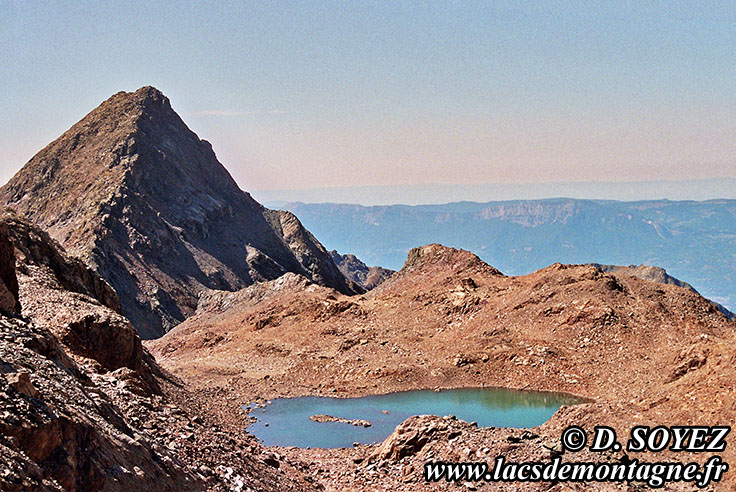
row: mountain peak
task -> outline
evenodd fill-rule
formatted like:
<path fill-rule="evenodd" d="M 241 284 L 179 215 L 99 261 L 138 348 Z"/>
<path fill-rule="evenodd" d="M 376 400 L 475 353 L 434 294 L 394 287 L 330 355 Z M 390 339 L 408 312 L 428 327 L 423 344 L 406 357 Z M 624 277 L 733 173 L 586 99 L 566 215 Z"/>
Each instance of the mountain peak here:
<path fill-rule="evenodd" d="M 150 86 L 144 86 L 129 94 L 132 94 L 137 97 L 151 98 L 158 99 L 162 99 L 168 102 L 168 98 L 158 89 L 154 87 L 149 85 Z"/>
<path fill-rule="evenodd" d="M 486 270 L 494 275 L 503 275 L 502 273 L 484 262 L 474 254 L 466 250 L 449 247 L 435 243 L 413 248 L 408 252 L 407 259 L 399 273 L 403 273 L 429 268 L 436 268 L 438 265 L 451 267 L 457 271 L 462 270 L 479 269 Z"/>
<path fill-rule="evenodd" d="M 209 143 L 202 141 L 186 125 L 171 107 L 169 99 L 154 87 L 146 86 L 134 92 L 118 92 L 106 100 L 32 158 L 0 191 L 0 200 L 47 228 L 49 232 L 74 254 L 86 256 L 95 239 L 95 234 L 91 229 L 95 217 L 109 212 L 120 196 L 139 195 L 151 200 L 178 201 L 182 195 L 214 193 L 215 188 L 227 189 L 229 195 L 235 195 L 240 191 L 228 173 L 218 161 Z"/>
<path fill-rule="evenodd" d="M 363 290 L 344 278 L 323 246 L 290 214 L 266 209 L 240 189 L 213 152 L 211 145 L 194 134 L 173 110 L 167 97 L 154 87 L 146 86 L 132 92 L 118 92 L 101 104 L 35 156 L 0 190 L 0 201 L 43 227 L 70 252 L 85 259 L 118 291 L 123 313 L 134 323 L 144 337 L 157 337 L 195 311 L 199 293 L 206 289 L 237 290 L 258 281 L 275 279 L 288 271 L 302 275 L 310 280 L 348 294 Z"/>
<path fill-rule="evenodd" d="M 120 91 L 110 97 L 89 113 L 60 137 L 52 145 L 73 139 L 84 138 L 88 133 L 97 136 L 109 133 L 112 138 L 123 137 L 136 132 L 138 122 L 145 114 L 147 120 L 155 115 L 177 122 L 179 126 L 186 127 L 171 106 L 169 99 L 160 91 L 152 86 L 144 86 L 133 92 Z"/>
<path fill-rule="evenodd" d="M 159 90 L 152 86 L 144 86 L 132 92 L 121 91 L 113 95 L 102 103 L 101 107 L 108 105 L 114 106 L 118 108 L 128 106 L 136 106 L 142 108 L 162 108 L 171 109 L 170 100 Z"/>

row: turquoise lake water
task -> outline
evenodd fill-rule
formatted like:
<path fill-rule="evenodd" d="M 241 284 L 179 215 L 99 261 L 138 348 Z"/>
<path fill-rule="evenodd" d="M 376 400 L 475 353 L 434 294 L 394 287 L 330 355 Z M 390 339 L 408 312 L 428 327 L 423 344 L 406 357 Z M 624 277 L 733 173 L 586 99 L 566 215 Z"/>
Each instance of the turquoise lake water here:
<path fill-rule="evenodd" d="M 304 397 L 275 399 L 263 409 L 255 409 L 250 414 L 259 420 L 247 429 L 268 446 L 286 446 L 330 448 L 349 447 L 355 442 L 369 444 L 383 441 L 402 422 L 411 416 L 428 414 L 441 416 L 452 415 L 469 422 L 477 422 L 480 427 L 504 427 L 525 428 L 537 426 L 547 421 L 560 406 L 581 403 L 580 399 L 569 395 L 491 388 L 450 389 L 437 392 L 431 390 L 411 391 L 354 398 Z M 349 419 L 368 420 L 372 425 L 366 428 L 338 422 L 314 422 L 309 416 L 322 414 Z"/>

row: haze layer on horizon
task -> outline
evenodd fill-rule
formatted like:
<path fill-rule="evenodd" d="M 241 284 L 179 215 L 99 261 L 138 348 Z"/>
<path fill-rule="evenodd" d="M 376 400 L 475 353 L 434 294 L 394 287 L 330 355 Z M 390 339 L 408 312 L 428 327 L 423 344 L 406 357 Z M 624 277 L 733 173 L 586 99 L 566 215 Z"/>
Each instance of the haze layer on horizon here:
<path fill-rule="evenodd" d="M 286 2 L 70 2 L 43 3 L 0 0 L 0 182 L 8 180 L 29 158 L 111 94 L 153 84 L 170 97 L 174 108 L 200 137 L 208 140 L 242 189 L 274 195 L 280 190 L 375 191 L 375 203 L 388 188 L 415 195 L 409 201 L 432 202 L 421 195 L 434 186 L 446 187 L 441 200 L 476 199 L 476 190 L 519 190 L 517 198 L 542 197 L 536 187 L 555 189 L 553 196 L 577 196 L 597 188 L 584 183 L 694 181 L 721 184 L 720 178 L 736 178 L 736 56 L 736 4 L 732 2 L 525 2 L 428 2 L 416 3 L 314 2 L 299 6 Z M 558 183 L 578 182 L 579 194 L 565 193 Z M 455 197 L 456 190 L 466 190 L 469 196 Z"/>
<path fill-rule="evenodd" d="M 250 192 L 256 200 L 272 208 L 278 208 L 289 202 L 353 204 L 367 206 L 390 205 L 432 205 L 466 201 L 483 203 L 499 201 L 565 198 L 628 201 L 657 200 L 688 200 L 701 201 L 723 199 L 736 199 L 736 178 L 675 181 L 605 182 L 555 182 L 547 183 L 467 185 L 439 184 L 348 187 L 330 187 L 306 189 L 272 190 L 254 190 Z"/>

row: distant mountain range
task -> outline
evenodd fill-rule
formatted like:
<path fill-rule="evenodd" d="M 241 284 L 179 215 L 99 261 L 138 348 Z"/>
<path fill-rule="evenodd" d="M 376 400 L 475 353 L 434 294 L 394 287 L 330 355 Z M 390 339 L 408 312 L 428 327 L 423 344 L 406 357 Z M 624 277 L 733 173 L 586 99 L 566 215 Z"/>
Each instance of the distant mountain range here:
<path fill-rule="evenodd" d="M 689 283 L 702 294 L 732 310 L 736 309 L 736 200 L 684 201 L 661 200 L 629 202 L 559 198 L 555 199 L 507 201 L 482 203 L 468 202 L 418 206 L 396 205 L 371 207 L 347 204 L 291 202 L 280 207 L 296 214 L 302 222 L 327 248 L 354 254 L 368 264 L 400 269 L 410 248 L 433 242 L 469 250 L 477 254 L 485 261 L 509 275 L 526 274 L 554 263 L 599 263 L 623 265 L 643 264 L 663 267 L 673 276 Z"/>

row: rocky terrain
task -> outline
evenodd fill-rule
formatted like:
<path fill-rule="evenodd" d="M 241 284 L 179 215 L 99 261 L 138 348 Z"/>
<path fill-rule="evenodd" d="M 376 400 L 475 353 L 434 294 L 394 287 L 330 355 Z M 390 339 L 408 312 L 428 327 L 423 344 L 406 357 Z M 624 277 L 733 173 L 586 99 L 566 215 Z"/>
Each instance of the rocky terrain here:
<path fill-rule="evenodd" d="M 455 487 L 445 484 L 428 486 L 421 481 L 421 463 L 427 459 L 445 460 L 492 456 L 512 450 L 515 457 L 544 456 L 559 439 L 560 431 L 568 424 L 611 425 L 625 436 L 632 425 L 643 423 L 729 425 L 736 419 L 734 324 L 698 293 L 675 285 L 655 283 L 630 275 L 610 274 L 590 265 L 554 265 L 526 276 L 508 277 L 467 252 L 433 244 L 412 250 L 403 268 L 390 279 L 361 297 L 347 297 L 292 273 L 276 281 L 260 283 L 236 293 L 214 292 L 203 298 L 194 316 L 157 341 L 146 342 L 161 363 L 195 388 L 218 388 L 245 403 L 252 399 L 313 394 L 348 396 L 423 388 L 495 386 L 565 392 L 588 398 L 593 402 L 561 410 L 546 425 L 533 430 L 534 439 L 520 439 L 521 431 L 464 428 L 462 440 L 432 439 L 433 444 L 403 456 L 382 455 L 375 446 L 341 450 L 279 450 L 288 456 L 311 460 L 317 467 L 316 478 L 332 490 L 390 490 L 409 482 L 415 490 Z M 242 422 L 237 406 L 222 418 Z M 551 484 L 534 484 L 530 490 L 548 490 Z M 727 448 L 724 461 L 734 460 L 734 450 Z M 369 462 L 368 456 L 377 453 L 380 459 Z M 561 485 L 552 490 L 568 490 Z"/>
<path fill-rule="evenodd" d="M 280 457 L 269 452 L 237 428 L 226 428 L 199 407 L 198 396 L 188 392 L 177 379 L 163 372 L 147 352 L 129 321 L 119 314 L 117 294 L 95 272 L 67 254 L 39 228 L 9 213 L 0 219 L 0 291 L 11 294 L 0 297 L 0 491 L 120 491 L 143 490 L 179 491 L 222 490 L 315 490 L 302 474 Z"/>
<path fill-rule="evenodd" d="M 369 267 L 354 255 L 350 254 L 341 255 L 335 250 L 331 250 L 330 254 L 333 260 L 345 277 L 359 285 L 366 290 L 370 290 L 379 285 L 389 278 L 396 271 L 377 266 Z"/>
<path fill-rule="evenodd" d="M 691 285 L 668 274 L 664 268 L 646 265 L 632 265 L 628 266 L 614 265 L 604 265 L 594 263 L 590 264 L 604 272 L 611 273 L 635 276 L 650 281 L 665 284 L 671 284 L 692 290 L 697 292 Z"/>
<path fill-rule="evenodd" d="M 634 276 L 658 283 L 671 284 L 698 292 L 691 285 L 668 274 L 664 268 L 646 265 L 632 265 L 628 266 L 612 265 L 604 265 L 593 263 L 591 265 L 605 272 Z M 711 301 L 718 310 L 731 319 L 736 319 L 736 315 L 717 302 Z"/>
<path fill-rule="evenodd" d="M 344 278 L 323 246 L 306 230 L 292 213 L 266 209 L 241 190 L 217 159 L 209 143 L 198 138 L 174 112 L 167 97 L 150 86 L 132 93 L 118 92 L 33 157 L 4 187 L 0 188 L 0 202 L 39 225 L 71 253 L 91 265 L 115 289 L 121 301 L 121 311 L 146 339 L 159 336 L 194 312 L 199 293 L 206 288 L 236 290 L 258 281 L 274 279 L 289 271 L 347 294 L 363 290 Z"/>

